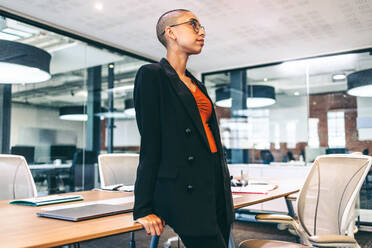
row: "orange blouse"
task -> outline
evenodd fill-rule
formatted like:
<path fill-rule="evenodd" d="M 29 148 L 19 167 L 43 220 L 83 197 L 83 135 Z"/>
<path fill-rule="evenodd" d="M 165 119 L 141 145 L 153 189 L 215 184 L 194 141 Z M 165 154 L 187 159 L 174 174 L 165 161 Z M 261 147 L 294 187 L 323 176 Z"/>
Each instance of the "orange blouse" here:
<path fill-rule="evenodd" d="M 210 149 L 212 153 L 216 153 L 217 149 L 214 137 L 212 132 L 209 126 L 208 122 L 211 116 L 212 112 L 212 104 L 209 100 L 197 86 L 195 84 L 196 88 L 197 89 L 193 92 L 190 88 L 190 90 L 194 97 L 197 104 L 206 135 L 209 143 Z"/>

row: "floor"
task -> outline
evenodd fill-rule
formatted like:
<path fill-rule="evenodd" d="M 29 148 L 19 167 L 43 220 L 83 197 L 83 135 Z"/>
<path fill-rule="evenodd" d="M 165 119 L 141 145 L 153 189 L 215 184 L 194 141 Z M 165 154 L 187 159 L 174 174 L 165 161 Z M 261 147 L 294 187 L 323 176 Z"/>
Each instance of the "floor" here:
<path fill-rule="evenodd" d="M 281 231 L 276 228 L 276 225 L 270 224 L 255 223 L 235 222 L 233 229 L 233 234 L 236 246 L 242 241 L 250 238 L 261 239 L 271 239 L 295 242 L 295 238 L 285 230 Z M 81 248 L 107 248 L 128 247 L 130 236 L 129 234 L 124 234 L 81 243 Z M 360 232 L 356 234 L 356 239 L 362 248 L 372 248 L 372 234 L 369 232 Z M 136 248 L 148 248 L 150 243 L 151 237 L 147 235 L 144 231 L 135 232 Z M 160 239 L 159 248 L 163 247 L 163 244 L 168 238 L 176 235 L 171 228 L 167 227 Z M 177 242 L 172 243 L 172 247 L 177 247 Z M 181 245 L 180 247 L 185 247 Z"/>

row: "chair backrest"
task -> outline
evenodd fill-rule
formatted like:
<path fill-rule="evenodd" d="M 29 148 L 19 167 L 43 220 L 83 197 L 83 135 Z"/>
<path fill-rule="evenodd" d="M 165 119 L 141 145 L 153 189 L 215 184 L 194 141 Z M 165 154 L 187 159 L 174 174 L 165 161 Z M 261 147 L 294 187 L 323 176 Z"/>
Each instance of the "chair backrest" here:
<path fill-rule="evenodd" d="M 34 181 L 29 168 L 25 159 L 23 156 L 13 155 L 4 155 L 0 154 L 0 200 L 13 199 L 35 197 L 37 196 L 37 193 Z"/>
<path fill-rule="evenodd" d="M 72 162 L 71 175 L 71 179 L 70 187 L 74 190 L 90 190 L 94 188 L 94 181 L 95 167 L 94 167 L 97 162 L 97 158 L 98 156 L 96 151 L 79 150 L 74 153 Z"/>
<path fill-rule="evenodd" d="M 100 155 L 98 159 L 99 163 L 99 170 L 101 183 L 101 187 L 117 184 L 134 185 L 136 177 L 136 173 L 139 162 L 139 154 L 121 153 L 123 154 L 104 154 Z"/>
<path fill-rule="evenodd" d="M 356 199 L 363 182 L 371 166 L 372 161 L 372 157 L 363 155 L 347 154 L 333 154 L 329 155 L 324 155 L 317 157 L 310 171 L 300 192 L 297 203 L 298 216 L 302 227 L 308 235 L 328 235 L 326 234 L 353 235 L 352 230 L 355 220 L 354 211 Z"/>
<path fill-rule="evenodd" d="M 271 150 L 261 150 L 260 153 L 261 160 L 262 160 L 264 164 L 271 164 L 269 163 L 274 161 L 274 158 L 271 152 L 269 151 Z"/>

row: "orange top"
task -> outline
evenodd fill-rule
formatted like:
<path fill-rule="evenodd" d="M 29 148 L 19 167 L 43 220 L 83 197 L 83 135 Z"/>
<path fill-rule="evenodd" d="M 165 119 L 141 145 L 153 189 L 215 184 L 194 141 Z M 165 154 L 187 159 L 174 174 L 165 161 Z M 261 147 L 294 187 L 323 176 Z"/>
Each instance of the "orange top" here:
<path fill-rule="evenodd" d="M 217 149 L 214 137 L 208 123 L 207 123 L 211 116 L 212 112 L 212 104 L 209 100 L 197 86 L 196 85 L 196 90 L 193 92 L 190 88 L 190 90 L 194 97 L 197 104 L 206 135 L 209 143 L 210 149 L 212 153 L 216 153 Z"/>

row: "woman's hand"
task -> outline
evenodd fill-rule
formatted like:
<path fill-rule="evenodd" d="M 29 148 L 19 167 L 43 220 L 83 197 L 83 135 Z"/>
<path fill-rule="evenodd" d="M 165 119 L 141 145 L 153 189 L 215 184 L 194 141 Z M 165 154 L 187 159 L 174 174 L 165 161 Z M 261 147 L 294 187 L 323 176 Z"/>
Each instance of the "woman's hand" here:
<path fill-rule="evenodd" d="M 159 217 L 154 214 L 151 214 L 144 217 L 140 218 L 137 219 L 138 222 L 143 225 L 147 233 L 147 234 L 151 234 L 152 236 L 156 235 L 160 236 L 161 235 L 163 231 L 163 227 L 165 226 L 165 222 L 160 219 Z"/>

